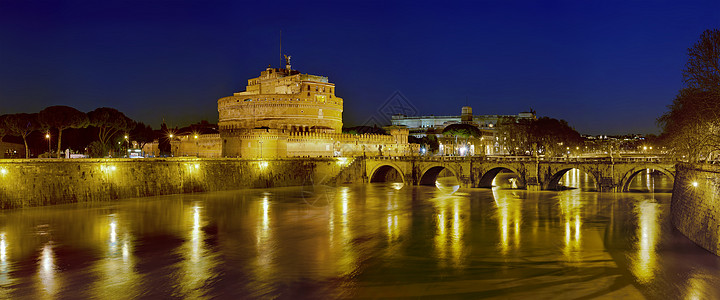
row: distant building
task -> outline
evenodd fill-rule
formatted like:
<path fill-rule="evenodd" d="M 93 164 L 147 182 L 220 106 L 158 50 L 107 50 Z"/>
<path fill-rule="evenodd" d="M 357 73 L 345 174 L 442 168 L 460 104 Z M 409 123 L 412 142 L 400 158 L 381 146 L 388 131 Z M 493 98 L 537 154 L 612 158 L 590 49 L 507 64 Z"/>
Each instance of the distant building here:
<path fill-rule="evenodd" d="M 527 119 L 536 119 L 535 112 L 522 112 L 516 115 L 473 115 L 471 106 L 464 106 L 461 110 L 461 114 L 456 116 L 416 116 L 394 115 L 391 119 L 392 125 L 397 126 L 407 126 L 410 135 L 420 138 L 432 134 L 436 135 L 440 144 L 438 153 L 442 155 L 482 155 L 505 154 L 502 150 L 502 142 L 498 140 L 495 133 L 498 123 L 502 118 Z M 480 138 L 471 138 L 459 140 L 455 137 L 448 136 L 442 134 L 443 130 L 447 127 L 455 124 L 465 124 L 477 127 L 481 134 Z"/>
<path fill-rule="evenodd" d="M 516 115 L 472 115 L 472 107 L 466 106 L 462 108 L 462 115 L 450 116 L 415 116 L 395 115 L 391 117 L 392 125 L 399 126 L 405 126 L 410 130 L 410 134 L 420 137 L 429 131 L 433 131 L 437 132 L 452 124 L 463 124 L 461 123 L 473 124 L 480 129 L 494 130 L 501 118 L 508 117 L 519 119 L 536 119 L 535 112 L 522 112 Z"/>
<path fill-rule="evenodd" d="M 14 143 L 6 142 L 0 142 L 0 152 L 2 156 L 2 158 L 24 158 L 25 156 L 25 149 L 23 144 Z"/>

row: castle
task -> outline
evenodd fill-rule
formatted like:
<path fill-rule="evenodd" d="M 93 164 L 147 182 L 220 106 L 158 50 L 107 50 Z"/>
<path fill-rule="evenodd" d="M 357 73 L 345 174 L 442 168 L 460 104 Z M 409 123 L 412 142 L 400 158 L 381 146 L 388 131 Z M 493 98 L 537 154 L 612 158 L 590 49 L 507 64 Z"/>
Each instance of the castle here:
<path fill-rule="evenodd" d="M 257 77 L 247 80 L 246 90 L 218 100 L 219 121 L 217 134 L 189 134 L 171 137 L 172 152 L 174 156 L 265 158 L 340 156 L 381 155 L 411 155 L 419 153 L 419 145 L 408 143 L 408 128 L 400 126 L 387 127 L 390 135 L 370 134 L 352 134 L 342 133 L 342 125 L 343 99 L 335 95 L 335 85 L 323 76 L 304 74 L 292 69 L 289 56 L 285 56 L 286 68 L 269 67 Z M 153 145 L 148 145 L 148 150 L 153 149 Z"/>

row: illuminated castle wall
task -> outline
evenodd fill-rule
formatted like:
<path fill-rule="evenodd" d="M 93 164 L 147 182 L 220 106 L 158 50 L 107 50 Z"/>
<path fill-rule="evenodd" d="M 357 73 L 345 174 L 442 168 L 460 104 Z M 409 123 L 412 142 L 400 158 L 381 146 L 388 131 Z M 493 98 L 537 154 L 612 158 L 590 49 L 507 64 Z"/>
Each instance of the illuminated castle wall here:
<path fill-rule="evenodd" d="M 335 84 L 329 83 L 327 77 L 299 73 L 289 67 L 285 69 L 275 68 L 267 68 L 259 77 L 250 79 L 245 91 L 218 100 L 219 124 L 220 130 L 248 129 L 265 127 L 275 129 L 280 129 L 292 131 L 341 132 L 342 126 L 343 99 L 335 96 Z"/>
<path fill-rule="evenodd" d="M 327 77 L 303 74 L 291 68 L 288 57 L 286 68 L 268 68 L 258 77 L 249 79 L 246 90 L 218 100 L 219 124 L 218 122 L 219 135 L 180 136 L 171 141 L 173 156 L 228 157 L 258 158 L 293 157 L 353 156 L 366 155 L 407 155 L 419 152 L 419 146 L 408 144 L 408 130 L 404 127 L 389 127 L 390 135 L 365 134 L 355 135 L 342 133 L 342 125 L 343 99 L 335 96 L 335 85 L 329 82 Z"/>

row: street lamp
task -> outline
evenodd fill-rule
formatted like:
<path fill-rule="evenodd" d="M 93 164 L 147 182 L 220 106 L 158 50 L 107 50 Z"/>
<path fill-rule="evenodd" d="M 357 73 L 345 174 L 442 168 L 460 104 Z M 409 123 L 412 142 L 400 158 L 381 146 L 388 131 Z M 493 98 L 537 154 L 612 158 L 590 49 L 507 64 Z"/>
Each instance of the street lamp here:
<path fill-rule="evenodd" d="M 263 158 L 263 154 L 262 147 L 263 142 L 264 141 L 260 140 L 258 142 L 260 146 L 260 156 L 261 160 Z"/>
<path fill-rule="evenodd" d="M 47 139 L 48 143 L 48 155 L 52 154 L 51 153 L 51 146 L 50 141 L 51 143 L 50 136 L 49 132 L 46 132 L 45 138 Z"/>
<path fill-rule="evenodd" d="M 125 133 L 124 138 L 126 142 L 126 156 L 129 157 L 129 152 L 128 154 L 129 148 L 129 142 L 128 138 L 129 138 L 127 134 L 126 135 Z"/>
<path fill-rule="evenodd" d="M 198 134 L 195 134 L 194 137 L 196 144 L 196 156 L 199 157 L 199 149 L 198 138 Z"/>

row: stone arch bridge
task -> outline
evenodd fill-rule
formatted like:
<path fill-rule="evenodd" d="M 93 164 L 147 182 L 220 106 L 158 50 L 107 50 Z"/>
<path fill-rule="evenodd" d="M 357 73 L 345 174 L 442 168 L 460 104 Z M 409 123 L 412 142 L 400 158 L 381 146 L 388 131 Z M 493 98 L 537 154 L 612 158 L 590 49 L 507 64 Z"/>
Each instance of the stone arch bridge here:
<path fill-rule="evenodd" d="M 572 169 L 578 169 L 590 175 L 594 180 L 598 191 L 628 191 L 630 183 L 635 176 L 642 171 L 648 169 L 656 170 L 663 173 L 673 180 L 675 176 L 675 162 L 669 159 L 655 158 L 546 158 L 524 157 L 367 157 L 364 161 L 364 168 L 365 176 L 371 182 L 383 181 L 389 173 L 399 174 L 400 178 L 407 184 L 420 185 L 433 185 L 441 171 L 447 170 L 453 173 L 462 187 L 492 187 L 492 182 L 496 175 L 504 170 L 509 170 L 518 176 L 518 187 L 534 190 L 553 190 L 558 188 L 558 182 L 566 172 Z M 398 173 L 391 172 L 394 168 Z"/>

